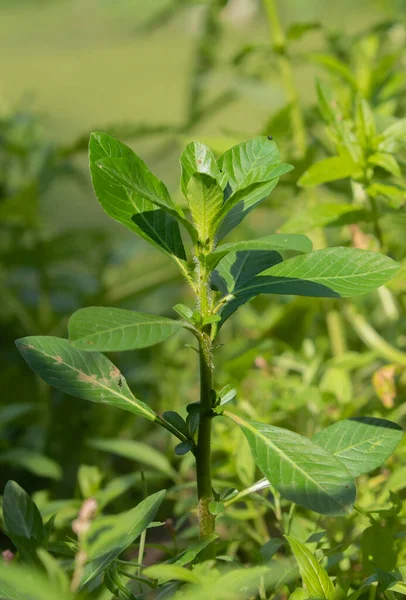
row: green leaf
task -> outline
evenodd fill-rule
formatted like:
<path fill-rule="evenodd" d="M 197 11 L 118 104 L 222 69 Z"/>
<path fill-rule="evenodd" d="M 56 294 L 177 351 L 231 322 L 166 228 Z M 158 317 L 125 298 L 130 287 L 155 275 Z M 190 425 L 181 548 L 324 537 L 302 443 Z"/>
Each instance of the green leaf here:
<path fill-rule="evenodd" d="M 363 148 L 371 147 L 373 138 L 375 137 L 376 131 L 374 116 L 369 104 L 362 96 L 358 96 L 356 103 L 356 117 L 355 121 L 357 134 Z"/>
<path fill-rule="evenodd" d="M 163 490 L 148 497 L 132 510 L 117 516 L 110 520 L 110 527 L 103 527 L 98 533 L 95 539 L 92 539 L 92 529 L 90 530 L 89 555 L 90 562 L 85 569 L 81 584 L 80 589 L 84 589 L 101 573 L 129 546 L 135 541 L 154 519 L 166 492 Z M 97 529 L 97 519 L 93 524 L 93 528 Z"/>
<path fill-rule="evenodd" d="M 382 285 L 394 276 L 399 271 L 399 265 L 392 259 L 383 255 L 365 250 L 343 247 L 336 247 L 316 251 L 303 255 L 293 257 L 268 269 L 245 284 L 235 295 L 243 294 L 252 296 L 262 293 L 288 294 L 321 297 L 353 297 L 362 295 Z"/>
<path fill-rule="evenodd" d="M 281 163 L 276 143 L 265 136 L 260 136 L 241 143 L 226 151 L 217 161 L 221 171 L 219 182 L 222 188 L 230 191 L 222 209 L 218 216 L 219 223 L 224 218 L 216 238 L 221 239 L 230 231 L 261 201 L 269 195 L 277 183 L 279 176 L 289 171 L 294 167 Z"/>
<path fill-rule="evenodd" d="M 190 177 L 186 190 L 187 200 L 195 227 L 202 242 L 212 238 L 214 232 L 213 225 L 220 210 L 223 203 L 223 192 L 217 181 L 210 176 L 204 173 L 196 173 Z"/>
<path fill-rule="evenodd" d="M 69 333 L 70 343 L 79 350 L 98 351 L 106 352 L 121 351 L 143 348 L 157 344 L 167 339 L 179 330 L 182 326 L 181 322 L 155 315 L 116 308 L 94 307 L 77 310 L 69 319 Z"/>
<path fill-rule="evenodd" d="M 316 81 L 316 85 L 318 101 L 318 108 L 320 113 L 324 120 L 328 123 L 332 123 L 336 121 L 336 112 L 335 105 L 333 101 L 333 95 L 331 89 L 323 82 L 318 79 Z"/>
<path fill-rule="evenodd" d="M 199 583 L 200 581 L 199 577 L 190 570 L 182 566 L 169 564 L 162 564 L 148 567 L 149 568 L 144 569 L 143 574 L 147 577 L 158 580 L 160 584 L 173 580 L 191 583 Z"/>
<path fill-rule="evenodd" d="M 397 554 L 395 544 L 394 532 L 388 527 L 384 527 L 379 524 L 374 524 L 363 531 L 360 539 L 360 543 L 362 555 L 362 562 L 363 570 L 366 575 L 373 575 L 379 570 L 390 572 L 396 568 L 397 560 Z"/>
<path fill-rule="evenodd" d="M 397 209 L 401 207 L 405 203 L 406 199 L 406 190 L 396 186 L 388 184 L 375 181 L 366 189 L 367 194 L 373 197 L 383 196 L 388 199 L 391 207 Z"/>
<path fill-rule="evenodd" d="M 349 511 L 355 499 L 355 488 L 351 475 L 345 466 L 336 458 L 306 438 L 296 433 L 277 427 L 253 421 L 246 421 L 229 412 L 223 413 L 233 420 L 243 431 L 250 445 L 256 464 L 268 480 L 284 498 L 311 510 L 322 514 L 341 515 Z"/>
<path fill-rule="evenodd" d="M 310 187 L 350 177 L 360 170 L 356 162 L 354 162 L 350 156 L 346 157 L 336 156 L 334 157 L 328 158 L 315 163 L 307 170 L 303 174 L 298 181 L 298 185 L 305 187 Z"/>
<path fill-rule="evenodd" d="M 41 515 L 36 505 L 31 499 L 22 487 L 13 481 L 8 481 L 5 487 L 3 498 L 3 516 L 5 525 L 8 533 L 21 537 L 34 540 L 39 544 L 41 540 L 43 529 L 43 524 Z"/>
<path fill-rule="evenodd" d="M 215 158 L 213 154 L 209 148 L 200 142 L 193 141 L 187 145 L 180 156 L 180 161 L 182 169 L 181 182 L 181 189 L 185 198 L 187 198 L 187 190 L 190 179 L 195 173 L 203 173 L 209 175 L 212 179 L 217 179 L 220 174 L 220 171 Z"/>
<path fill-rule="evenodd" d="M 357 89 L 357 82 L 353 76 L 350 70 L 346 64 L 332 55 L 314 53 L 309 55 L 309 59 L 315 63 L 321 66 L 328 72 L 339 77 L 351 85 L 355 89 Z"/>
<path fill-rule="evenodd" d="M 133 461 L 149 466 L 166 475 L 176 480 L 178 477 L 167 458 L 163 453 L 149 445 L 144 443 L 128 439 L 121 439 L 93 438 L 88 441 L 88 445 L 93 448 L 120 456 Z"/>
<path fill-rule="evenodd" d="M 378 148 L 385 150 L 393 150 L 394 142 L 406 140 L 406 118 L 397 120 L 383 131 L 382 135 L 380 137 L 381 141 Z"/>
<path fill-rule="evenodd" d="M 159 249 L 184 261 L 185 253 L 177 221 L 178 214 L 163 183 L 158 180 L 149 170 L 143 161 L 137 157 L 133 151 L 124 144 L 105 134 L 99 133 L 93 133 L 90 139 L 89 152 L 92 181 L 96 195 L 104 211 L 112 218 L 136 233 Z M 105 160 L 111 161 L 104 167 L 101 163 Z M 120 173 L 120 164 L 124 172 Z M 118 161 L 114 167 L 111 165 Z"/>
<path fill-rule="evenodd" d="M 250 282 L 255 276 L 273 265 L 282 262 L 282 258 L 279 252 L 262 250 L 241 250 L 236 252 L 229 252 L 219 263 L 216 270 L 212 274 L 212 285 L 225 295 L 234 293 L 243 287 L 245 283 Z"/>
<path fill-rule="evenodd" d="M 303 582 L 307 589 L 311 598 L 334 600 L 334 587 L 332 582 L 324 568 L 319 563 L 315 557 L 305 544 L 301 543 L 289 536 L 285 536 L 289 543 L 297 561 Z"/>
<path fill-rule="evenodd" d="M 370 472 L 381 465 L 393 452 L 400 442 L 403 436 L 403 428 L 388 420 L 370 417 L 360 417 L 358 418 L 348 419 L 337 422 L 316 434 L 312 439 L 313 442 L 338 458 L 347 468 L 354 477 Z"/>
<path fill-rule="evenodd" d="M 369 163 L 382 168 L 396 177 L 400 177 L 402 172 L 398 163 L 392 154 L 387 153 L 383 152 L 378 152 L 373 154 L 368 157 L 368 161 Z"/>
<path fill-rule="evenodd" d="M 51 386 L 68 394 L 84 399 L 99 403 L 108 404 L 154 421 L 156 416 L 152 409 L 142 402 L 134 397 L 125 380 L 115 365 L 102 354 L 95 352 L 90 353 L 78 350 L 71 346 L 67 340 L 49 336 L 29 336 L 16 341 L 17 348 L 30 367 Z"/>
<path fill-rule="evenodd" d="M 309 207 L 296 213 L 284 223 L 280 228 L 281 233 L 292 234 L 313 230 L 315 228 L 344 223 L 349 224 L 354 222 L 359 223 L 362 218 L 368 215 L 357 206 L 350 204 L 324 203 L 313 207 Z"/>
<path fill-rule="evenodd" d="M 110 481 L 103 489 L 98 491 L 94 496 L 101 510 L 111 502 L 115 500 L 118 497 L 125 493 L 140 482 L 140 473 L 132 473 L 130 474 L 117 477 Z"/>
<path fill-rule="evenodd" d="M 235 252 L 251 250 L 265 250 L 269 251 L 274 250 L 287 251 L 287 250 L 306 253 L 312 251 L 312 243 L 310 239 L 303 235 L 289 235 L 275 234 L 252 240 L 235 242 L 221 245 L 213 252 L 208 256 L 208 265 L 212 270 L 224 256 L 231 252 Z"/>
<path fill-rule="evenodd" d="M 0 564 L 0 596 L 8 600 L 73 600 L 73 595 L 61 588 L 51 584 L 44 575 L 40 571 L 21 566 L 6 564 Z"/>
<path fill-rule="evenodd" d="M 62 471 L 59 465 L 55 461 L 44 455 L 31 449 L 23 448 L 13 448 L 0 454 L 0 463 L 12 465 L 23 468 L 40 477 L 45 477 L 57 480 L 62 478 Z"/>
<path fill-rule="evenodd" d="M 300 39 L 303 35 L 307 33 L 321 28 L 321 24 L 318 22 L 299 22 L 291 25 L 288 29 L 286 34 L 288 40 L 296 40 Z"/>

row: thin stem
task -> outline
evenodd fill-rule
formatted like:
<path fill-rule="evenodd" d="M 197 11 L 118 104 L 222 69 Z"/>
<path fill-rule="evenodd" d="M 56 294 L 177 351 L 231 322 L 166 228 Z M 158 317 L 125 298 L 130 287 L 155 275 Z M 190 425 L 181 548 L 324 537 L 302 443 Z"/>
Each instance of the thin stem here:
<path fill-rule="evenodd" d="M 276 0 L 264 0 L 264 3 L 268 18 L 268 22 L 272 37 L 273 47 L 278 56 L 279 69 L 287 99 L 290 105 L 290 111 L 292 131 L 297 159 L 303 157 L 306 153 L 307 144 L 305 123 L 300 104 L 298 92 L 294 78 L 292 66 L 289 58 L 286 52 L 286 39 L 284 31 L 280 21 L 278 9 Z"/>
<path fill-rule="evenodd" d="M 198 437 L 196 452 L 196 467 L 198 502 L 198 512 L 199 530 L 200 538 L 203 539 L 211 535 L 215 530 L 215 517 L 210 513 L 209 504 L 213 499 L 212 490 L 211 467 L 211 432 L 212 420 L 211 407 L 212 371 L 212 355 L 211 342 L 210 338 L 207 334 L 203 333 L 200 340 L 199 347 L 200 371 L 200 396 L 201 410 L 199 422 Z M 215 558 L 215 548 L 214 544 L 210 544 L 200 553 L 200 561 L 202 561 Z"/>
<path fill-rule="evenodd" d="M 337 308 L 332 308 L 327 311 L 326 317 L 326 321 L 332 353 L 334 357 L 338 357 L 343 355 L 347 351 L 347 347 L 341 315 Z"/>

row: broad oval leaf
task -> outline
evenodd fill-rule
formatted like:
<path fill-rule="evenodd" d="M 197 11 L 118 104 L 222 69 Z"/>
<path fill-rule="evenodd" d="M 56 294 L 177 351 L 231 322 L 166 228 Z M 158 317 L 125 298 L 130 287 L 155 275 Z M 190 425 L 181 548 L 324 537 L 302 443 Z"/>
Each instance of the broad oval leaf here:
<path fill-rule="evenodd" d="M 196 173 L 191 176 L 188 183 L 186 191 L 187 199 L 192 218 L 200 240 L 204 242 L 212 237 L 213 233 L 213 224 L 220 209 L 223 203 L 223 192 L 217 181 L 210 176 L 204 173 Z"/>
<path fill-rule="evenodd" d="M 185 253 L 179 229 L 176 212 L 165 185 L 153 175 L 145 164 L 129 147 L 108 135 L 96 132 L 91 135 L 89 147 L 90 170 L 94 189 L 97 197 L 104 211 L 112 218 L 136 233 L 159 249 L 184 261 Z M 133 176 L 130 185 L 127 177 L 120 173 L 120 164 L 127 167 Z M 102 160 L 111 161 L 103 168 Z M 114 161 L 118 162 L 114 168 Z M 167 213 L 169 208 L 172 214 Z"/>
<path fill-rule="evenodd" d="M 390 258 L 383 255 L 365 250 L 343 247 L 336 247 L 316 251 L 291 258 L 266 270 L 245 285 L 238 293 L 247 294 L 271 293 L 321 297 L 352 297 L 362 295 L 381 286 L 395 275 L 399 269 L 399 264 Z"/>
<path fill-rule="evenodd" d="M 359 165 L 350 157 L 345 157 L 337 156 L 322 160 L 312 165 L 301 177 L 298 182 L 298 185 L 305 187 L 310 187 L 333 181 L 350 177 L 359 171 Z"/>
<path fill-rule="evenodd" d="M 163 453 L 149 445 L 144 443 L 128 439 L 123 439 L 93 438 L 88 441 L 88 445 L 96 449 L 114 454 L 135 461 L 153 468 L 176 480 L 178 477 L 167 458 Z"/>
<path fill-rule="evenodd" d="M 191 177 L 196 173 L 204 173 L 215 179 L 219 178 L 220 171 L 215 158 L 211 150 L 205 145 L 197 141 L 193 141 L 187 145 L 180 156 L 180 161 L 182 169 L 181 182 L 181 189 L 185 198 L 187 198 L 187 188 Z"/>
<path fill-rule="evenodd" d="M 70 318 L 68 327 L 70 343 L 76 348 L 82 350 L 108 352 L 129 350 L 143 348 L 157 344 L 167 339 L 179 330 L 182 326 L 181 322 L 151 314 L 137 312 L 124 309 L 100 307 L 89 307 L 76 311 Z"/>
<path fill-rule="evenodd" d="M 156 415 L 150 407 L 134 397 L 125 379 L 115 365 L 102 354 L 95 352 L 90 353 L 75 349 L 66 339 L 48 336 L 29 336 L 16 341 L 17 348 L 31 368 L 50 385 L 68 394 L 84 399 L 99 403 L 111 405 L 144 417 L 152 421 L 156 420 Z"/>
<path fill-rule="evenodd" d="M 81 583 L 80 589 L 84 589 L 118 557 L 126 548 L 132 544 L 137 537 L 148 527 L 155 517 L 164 497 L 166 490 L 161 490 L 142 501 L 137 507 L 132 510 L 109 519 L 109 526 L 103 527 L 98 531 L 98 522 L 94 521 L 90 534 L 89 549 L 88 555 L 91 562 L 86 566 Z M 92 531 L 97 531 L 96 535 L 92 540 Z"/>
<path fill-rule="evenodd" d="M 307 546 L 289 536 L 285 536 L 288 541 L 295 556 L 303 582 L 311 598 L 330 600 L 334 600 L 335 588 L 327 572 L 320 564 L 316 558 Z"/>
<path fill-rule="evenodd" d="M 302 253 L 306 253 L 312 251 L 312 241 L 304 235 L 291 235 L 273 234 L 264 237 L 246 241 L 233 242 L 219 246 L 215 251 L 211 253 L 207 260 L 210 267 L 214 268 L 222 258 L 231 252 L 235 252 L 249 250 L 265 250 L 294 251 Z"/>
<path fill-rule="evenodd" d="M 339 459 L 347 468 L 354 477 L 370 472 L 381 465 L 393 452 L 400 442 L 403 436 L 403 428 L 388 420 L 371 417 L 360 417 L 340 421 L 330 426 L 313 436 L 312 441 Z"/>
<path fill-rule="evenodd" d="M 319 446 L 299 434 L 277 427 L 253 421 L 247 421 L 227 411 L 223 413 L 233 420 L 243 431 L 249 442 L 256 464 L 267 479 L 283 497 L 306 508 L 322 514 L 339 515 L 345 514 L 350 510 L 355 499 L 355 486 L 350 473 L 343 463 Z"/>

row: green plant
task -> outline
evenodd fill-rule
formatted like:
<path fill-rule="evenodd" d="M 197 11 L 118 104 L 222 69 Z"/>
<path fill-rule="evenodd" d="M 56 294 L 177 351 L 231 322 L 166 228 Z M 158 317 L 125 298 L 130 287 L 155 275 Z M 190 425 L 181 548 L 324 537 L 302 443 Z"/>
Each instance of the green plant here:
<path fill-rule="evenodd" d="M 194 306 L 176 305 L 173 309 L 181 316 L 179 320 L 121 309 L 97 307 L 84 308 L 74 313 L 69 322 L 69 340 L 54 337 L 30 336 L 17 341 L 18 349 L 32 369 L 49 384 L 71 395 L 121 408 L 151 421 L 172 433 L 180 442 L 174 451 L 179 455 L 191 452 L 196 459 L 199 535 L 203 545 L 199 555 L 199 561 L 215 557 L 215 517 L 240 497 L 232 491 L 221 494 L 213 489 L 211 470 L 211 434 L 213 418 L 226 417 L 239 426 L 248 440 L 255 462 L 275 492 L 293 503 L 322 514 L 339 515 L 350 512 L 355 499 L 354 478 L 379 466 L 394 450 L 402 436 L 401 428 L 385 419 L 367 418 L 349 419 L 335 423 L 310 439 L 283 428 L 244 419 L 226 406 L 236 395 L 230 385 L 216 391 L 213 377 L 217 339 L 223 325 L 233 312 L 260 294 L 281 294 L 339 299 L 361 295 L 382 285 L 398 271 L 398 265 L 390 258 L 364 250 L 342 247 L 313 251 L 310 240 L 302 235 L 274 234 L 258 239 L 220 243 L 274 188 L 280 176 L 293 168 L 281 162 L 275 142 L 263 135 L 233 147 L 216 160 L 209 148 L 197 142 L 190 143 L 181 155 L 181 188 L 187 204 L 184 208 L 173 201 L 164 185 L 130 148 L 106 134 L 94 133 L 90 142 L 90 165 L 94 190 L 105 212 L 166 254 L 178 267 L 194 295 Z M 187 405 L 187 419 L 173 411 L 167 411 L 161 417 L 132 393 L 123 374 L 102 352 L 118 352 L 151 346 L 167 339 L 181 329 L 187 329 L 196 340 L 200 366 L 200 401 Z M 180 227 L 190 236 L 192 254 L 188 260 Z"/>

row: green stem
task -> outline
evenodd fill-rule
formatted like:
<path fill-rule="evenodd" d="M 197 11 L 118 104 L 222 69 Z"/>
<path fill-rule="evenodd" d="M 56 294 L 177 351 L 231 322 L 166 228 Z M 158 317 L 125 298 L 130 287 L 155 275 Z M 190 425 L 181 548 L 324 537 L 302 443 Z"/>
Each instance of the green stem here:
<path fill-rule="evenodd" d="M 334 357 L 338 357 L 343 355 L 347 350 L 347 346 L 345 337 L 343 324 L 340 312 L 336 309 L 332 308 L 327 311 L 326 317 L 326 321 L 332 353 Z"/>
<path fill-rule="evenodd" d="M 306 153 L 306 132 L 305 123 L 299 100 L 299 96 L 294 78 L 292 66 L 289 57 L 286 53 L 286 39 L 284 31 L 280 21 L 278 9 L 276 0 L 264 0 L 264 3 L 268 18 L 268 22 L 272 37 L 273 47 L 278 56 L 278 61 L 279 69 L 287 99 L 290 105 L 290 111 L 292 130 L 297 159 L 303 157 Z"/>
<path fill-rule="evenodd" d="M 348 304 L 344 309 L 344 314 L 350 324 L 361 339 L 367 346 L 378 353 L 382 357 L 396 364 L 402 365 L 406 365 L 406 353 L 395 348 L 382 338 L 361 314 L 356 311 L 355 307 Z"/>
<path fill-rule="evenodd" d="M 213 499 L 212 490 L 211 467 L 211 429 L 212 425 L 211 402 L 212 376 L 212 350 L 210 337 L 206 333 L 202 333 L 199 343 L 200 371 L 200 400 L 201 406 L 196 453 L 196 467 L 198 502 L 198 512 L 199 530 L 200 538 L 203 539 L 211 535 L 215 530 L 215 517 L 210 513 L 209 504 Z M 214 544 L 209 544 L 200 554 L 200 561 L 202 561 L 215 558 L 215 548 Z"/>

